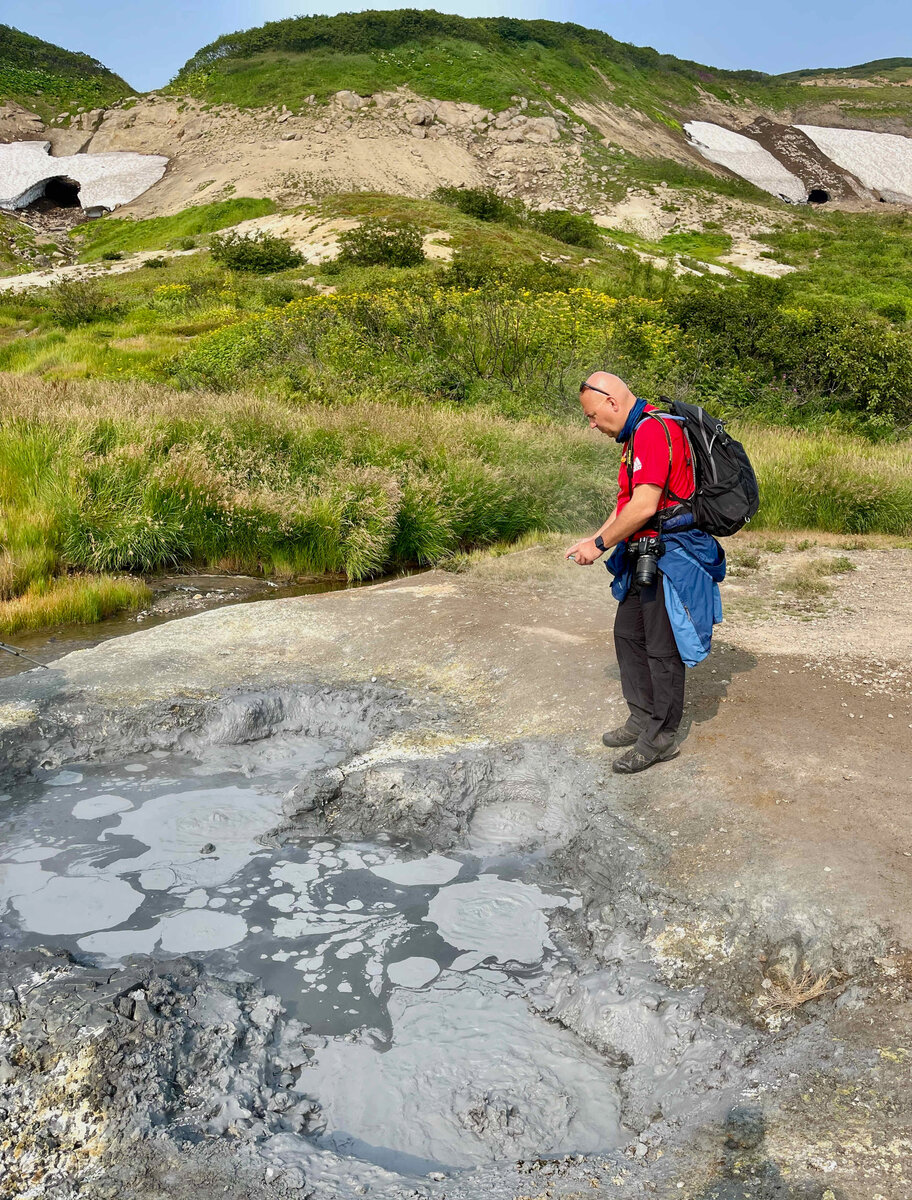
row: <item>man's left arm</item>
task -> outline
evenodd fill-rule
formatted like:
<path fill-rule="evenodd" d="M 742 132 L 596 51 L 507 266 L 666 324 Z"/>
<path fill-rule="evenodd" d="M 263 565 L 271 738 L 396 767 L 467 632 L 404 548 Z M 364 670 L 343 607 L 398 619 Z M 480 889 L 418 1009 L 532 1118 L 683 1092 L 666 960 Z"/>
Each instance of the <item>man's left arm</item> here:
<path fill-rule="evenodd" d="M 567 550 L 565 558 L 573 558 L 577 565 L 591 565 L 604 553 L 595 545 L 595 538 L 601 535 L 606 551 L 645 527 L 658 510 L 663 488 L 653 484 L 640 484 L 634 488 L 631 499 L 619 514 L 613 514 L 592 538 L 582 540 Z"/>

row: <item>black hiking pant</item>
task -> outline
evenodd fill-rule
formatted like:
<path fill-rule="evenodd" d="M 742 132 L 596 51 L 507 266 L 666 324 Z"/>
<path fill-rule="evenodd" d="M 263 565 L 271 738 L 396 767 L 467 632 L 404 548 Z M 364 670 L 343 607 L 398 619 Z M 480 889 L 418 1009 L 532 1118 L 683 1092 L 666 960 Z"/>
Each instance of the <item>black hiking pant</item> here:
<path fill-rule="evenodd" d="M 665 750 L 671 745 L 683 715 L 685 683 L 685 668 L 677 648 L 664 600 L 662 572 L 651 587 L 638 589 L 633 583 L 626 598 L 619 604 L 614 625 L 614 637 L 623 694 L 630 710 L 629 728 L 639 733 L 638 744 L 644 751 Z"/>

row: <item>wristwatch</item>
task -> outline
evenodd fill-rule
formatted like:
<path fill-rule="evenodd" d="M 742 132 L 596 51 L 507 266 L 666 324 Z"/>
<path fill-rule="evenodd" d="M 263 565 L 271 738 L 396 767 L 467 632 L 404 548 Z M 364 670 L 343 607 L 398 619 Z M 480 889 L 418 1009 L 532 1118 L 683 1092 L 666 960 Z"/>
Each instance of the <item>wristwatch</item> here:
<path fill-rule="evenodd" d="M 600 552 L 605 552 L 607 548 L 605 544 L 601 535 L 599 533 L 594 539 L 594 543 Z"/>

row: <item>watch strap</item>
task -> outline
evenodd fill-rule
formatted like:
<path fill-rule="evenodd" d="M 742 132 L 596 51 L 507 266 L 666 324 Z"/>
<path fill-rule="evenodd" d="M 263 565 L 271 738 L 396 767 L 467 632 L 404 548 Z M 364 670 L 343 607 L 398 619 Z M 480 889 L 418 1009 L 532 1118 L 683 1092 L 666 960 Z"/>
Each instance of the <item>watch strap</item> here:
<path fill-rule="evenodd" d="M 604 552 L 606 548 L 605 544 L 601 535 L 599 533 L 594 539 L 594 543 L 600 552 Z"/>

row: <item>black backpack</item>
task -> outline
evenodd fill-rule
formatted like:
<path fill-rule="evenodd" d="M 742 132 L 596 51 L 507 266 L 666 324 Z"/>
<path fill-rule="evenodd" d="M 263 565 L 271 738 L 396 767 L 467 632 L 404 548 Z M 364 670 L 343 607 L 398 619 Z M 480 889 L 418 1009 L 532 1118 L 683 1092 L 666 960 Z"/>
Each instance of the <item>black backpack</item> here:
<path fill-rule="evenodd" d="M 668 491 L 669 496 L 691 507 L 696 527 L 714 536 L 721 537 L 730 536 L 742 528 L 757 512 L 759 505 L 759 487 L 755 473 L 743 445 L 727 433 L 721 420 L 713 417 L 702 408 L 682 401 L 672 401 L 660 396 L 659 402 L 668 414 L 679 419 L 690 453 L 697 487 L 691 498 L 681 498 Z M 666 436 L 670 444 L 670 436 L 666 428 Z"/>

